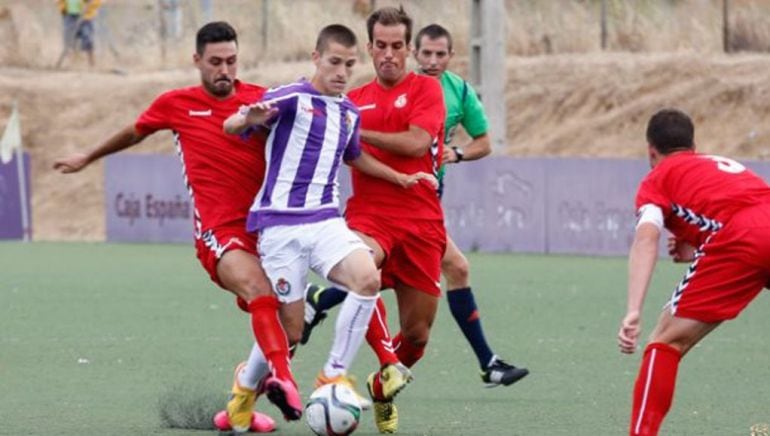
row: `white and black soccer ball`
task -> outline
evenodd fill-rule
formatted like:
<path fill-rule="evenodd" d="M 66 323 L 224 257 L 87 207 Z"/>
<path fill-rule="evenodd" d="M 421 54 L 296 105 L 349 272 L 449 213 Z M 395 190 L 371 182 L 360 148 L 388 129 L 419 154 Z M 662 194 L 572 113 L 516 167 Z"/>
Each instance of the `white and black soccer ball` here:
<path fill-rule="evenodd" d="M 358 425 L 362 409 L 357 396 L 349 387 L 343 384 L 326 384 L 313 392 L 308 403 L 305 408 L 306 421 L 313 432 L 318 435 L 327 435 L 331 436 L 351 434 Z"/>

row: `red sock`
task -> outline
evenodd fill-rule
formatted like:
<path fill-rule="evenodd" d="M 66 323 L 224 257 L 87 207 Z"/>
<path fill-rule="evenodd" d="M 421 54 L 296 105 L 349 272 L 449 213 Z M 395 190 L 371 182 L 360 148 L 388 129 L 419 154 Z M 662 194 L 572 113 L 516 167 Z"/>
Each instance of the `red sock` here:
<path fill-rule="evenodd" d="M 248 305 L 252 323 L 253 333 L 275 376 L 281 379 L 294 381 L 289 367 L 289 348 L 286 334 L 279 320 L 278 313 L 280 303 L 275 296 L 264 296 L 252 300 Z"/>
<path fill-rule="evenodd" d="M 421 359 L 424 354 L 425 346 L 417 346 L 404 339 L 400 332 L 393 341 L 394 349 L 396 350 L 396 354 L 399 360 L 406 366 L 411 368 L 415 363 Z"/>
<path fill-rule="evenodd" d="M 660 343 L 650 343 L 646 348 L 634 389 L 632 415 L 630 431 L 631 436 L 656 436 L 660 426 L 671 405 L 674 392 L 678 365 L 682 354 L 676 349 L 668 345 Z"/>
<path fill-rule="evenodd" d="M 388 364 L 394 364 L 400 362 L 394 351 L 393 346 L 387 324 L 387 313 L 382 298 L 378 298 L 375 309 L 370 321 L 366 336 L 367 341 L 377 356 L 381 366 Z"/>

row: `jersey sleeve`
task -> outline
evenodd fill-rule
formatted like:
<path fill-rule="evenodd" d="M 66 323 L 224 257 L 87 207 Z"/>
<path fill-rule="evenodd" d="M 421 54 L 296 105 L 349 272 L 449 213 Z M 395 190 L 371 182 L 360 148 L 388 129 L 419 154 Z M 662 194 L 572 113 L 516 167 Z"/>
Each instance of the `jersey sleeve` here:
<path fill-rule="evenodd" d="M 351 161 L 357 159 L 361 155 L 360 136 L 360 117 L 357 117 L 353 127 L 353 131 L 349 141 L 345 149 L 343 156 L 343 161 Z"/>
<path fill-rule="evenodd" d="M 288 86 L 272 89 L 266 92 L 260 101 L 264 102 L 269 101 L 278 112 L 265 122 L 265 125 L 271 127 L 282 116 L 290 110 L 297 110 L 296 106 L 297 96 L 296 92 L 299 87 L 298 83 Z"/>
<path fill-rule="evenodd" d="M 438 137 L 443 126 L 446 113 L 442 89 L 440 83 L 436 80 L 432 78 L 425 78 L 425 80 L 421 81 L 420 88 L 413 93 L 415 100 L 409 116 L 409 124 L 416 126 L 428 132 L 433 138 Z"/>
<path fill-rule="evenodd" d="M 139 116 L 135 123 L 135 129 L 140 135 L 147 136 L 159 130 L 172 129 L 172 119 L 173 112 L 172 103 L 173 95 L 170 93 L 164 93 L 154 100 L 152 104 Z"/>
<path fill-rule="evenodd" d="M 664 219 L 668 217 L 671 213 L 671 202 L 661 188 L 660 179 L 656 174 L 651 173 L 641 183 L 637 192 L 635 203 L 635 208 L 638 213 L 645 205 L 654 205 L 660 208 Z"/>
<path fill-rule="evenodd" d="M 463 116 L 461 123 L 466 132 L 473 138 L 481 136 L 488 132 L 488 120 L 483 107 L 475 90 L 466 81 L 466 94 L 463 103 Z"/>

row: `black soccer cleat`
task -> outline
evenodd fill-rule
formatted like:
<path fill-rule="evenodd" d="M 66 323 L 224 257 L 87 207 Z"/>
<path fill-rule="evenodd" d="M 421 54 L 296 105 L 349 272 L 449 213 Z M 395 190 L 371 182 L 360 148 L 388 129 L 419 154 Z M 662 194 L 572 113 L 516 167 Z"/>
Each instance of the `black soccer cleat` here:
<path fill-rule="evenodd" d="M 326 312 L 318 309 L 318 298 L 325 288 L 319 286 L 311 283 L 305 288 L 305 306 L 304 325 L 300 344 L 305 345 L 308 341 L 313 329 L 324 320 L 327 316 Z"/>
<path fill-rule="evenodd" d="M 498 356 L 494 356 L 491 363 L 487 368 L 481 372 L 481 378 L 487 385 L 487 387 L 506 386 L 510 385 L 527 376 L 530 372 L 525 368 L 519 368 L 509 364 L 500 359 Z"/>

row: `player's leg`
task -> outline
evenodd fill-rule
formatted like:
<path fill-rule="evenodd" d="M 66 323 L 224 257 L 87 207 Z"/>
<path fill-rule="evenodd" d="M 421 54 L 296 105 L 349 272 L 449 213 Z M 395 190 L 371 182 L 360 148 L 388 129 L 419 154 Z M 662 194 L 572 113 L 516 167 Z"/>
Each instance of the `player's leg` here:
<path fill-rule="evenodd" d="M 680 358 L 710 332 L 718 326 L 720 322 L 710 323 L 673 316 L 669 310 L 664 310 L 645 350 L 637 379 L 634 388 L 630 435 L 657 435 L 660 426 L 670 407 L 673 397 Z"/>
<path fill-rule="evenodd" d="M 482 326 L 480 315 L 470 286 L 469 273 L 469 262 L 451 238 L 447 236 L 447 247 L 442 260 L 442 273 L 445 277 L 447 288 L 447 300 L 452 315 L 477 357 L 481 371 L 482 380 L 492 386 L 512 384 L 528 374 L 528 370 L 524 368 L 518 368 L 505 362 L 496 355 L 487 343 Z"/>
<path fill-rule="evenodd" d="M 422 357 L 436 313 L 438 305 L 438 295 L 430 295 L 403 284 L 395 284 L 395 289 L 398 302 L 401 331 L 392 342 L 393 347 L 398 363 L 383 365 L 379 371 L 371 373 L 367 379 L 367 387 L 373 400 L 375 424 L 381 433 L 394 433 L 398 431 L 398 411 L 393 399 L 413 378 L 409 368 Z"/>
<path fill-rule="evenodd" d="M 247 302 L 259 296 L 271 295 L 272 291 L 261 267 L 256 252 L 256 239 L 245 231 L 245 227 L 239 226 L 235 228 L 218 228 L 205 231 L 196 242 L 197 255 L 203 267 L 217 285 L 235 294 L 239 307 L 249 313 Z M 257 395 L 252 387 L 256 382 L 249 382 L 246 387 L 239 386 L 237 373 L 236 375 L 224 420 L 227 425 L 232 425 L 238 431 L 248 430 L 252 425 L 253 406 Z M 246 372 L 259 372 L 261 364 L 252 352 L 245 368 Z M 260 351 L 259 356 L 266 365 L 264 357 Z"/>
<path fill-rule="evenodd" d="M 313 284 L 310 284 L 305 291 L 305 323 L 300 343 L 305 345 L 308 341 L 313 329 L 322 321 L 327 317 L 326 312 L 344 301 L 347 295 L 346 291 L 335 286 L 326 287 Z M 385 254 L 382 248 L 376 240 L 362 233 L 356 232 L 372 250 L 372 254 L 376 265 L 380 265 L 385 258 Z"/>
<path fill-rule="evenodd" d="M 230 396 L 227 403 L 226 410 L 217 414 L 214 420 L 215 426 L 220 430 L 225 431 L 234 430 L 238 432 L 254 431 L 259 432 L 272 432 L 275 428 L 275 422 L 268 416 L 254 411 L 256 399 L 262 392 L 262 386 L 269 373 L 269 366 L 258 344 L 254 343 L 247 361 L 239 364 L 236 368 Z"/>
<path fill-rule="evenodd" d="M 287 378 L 291 376 L 288 363 L 289 347 L 288 339 L 279 317 L 280 302 L 272 292 L 272 287 L 257 257 L 242 250 L 232 250 L 224 253 L 217 266 L 218 276 L 223 285 L 247 303 L 246 307 L 251 316 L 253 334 L 267 360 L 271 363 L 273 372 L 280 377 Z"/>
<path fill-rule="evenodd" d="M 289 342 L 279 315 L 280 303 L 272 291 L 271 285 L 256 255 L 243 250 L 231 250 L 224 253 L 217 264 L 217 276 L 222 285 L 246 302 L 245 306 L 251 317 L 252 332 L 265 360 L 269 364 L 272 374 L 279 379 L 294 383 L 289 364 Z M 240 404 L 244 407 L 238 407 L 237 396 L 233 395 L 228 405 L 228 413 L 232 427 L 238 431 L 246 431 L 251 423 L 251 416 L 246 414 L 246 407 L 254 402 L 250 400 Z M 251 369 L 252 365 L 260 366 L 258 360 L 246 365 Z M 256 395 L 255 391 L 245 391 L 253 399 Z M 237 394 L 235 388 L 232 394 Z"/>
<path fill-rule="evenodd" d="M 672 401 L 679 362 L 682 356 L 723 321 L 735 318 L 761 291 L 770 277 L 770 228 L 765 227 L 770 214 L 768 209 L 766 216 L 760 214 L 759 228 L 742 227 L 747 222 L 752 223 L 753 215 L 737 216 L 724 228 L 711 236 L 699 250 L 694 261 L 673 294 L 670 302 L 652 333 L 651 339 L 645 350 L 640 370 L 635 383 L 630 435 L 656 435 Z"/>
<path fill-rule="evenodd" d="M 366 339 L 372 349 L 376 355 L 381 366 L 382 367 L 399 363 L 394 351 L 387 321 L 387 314 L 385 306 L 381 298 L 378 298 L 366 334 Z M 375 226 L 363 224 L 359 223 L 364 230 L 353 230 L 370 249 L 372 258 L 376 266 L 381 266 L 386 258 L 386 249 L 390 250 L 391 242 L 388 236 L 383 233 Z M 367 231 L 377 234 L 377 238 L 364 232 Z M 387 286 L 387 280 L 381 282 L 381 287 Z"/>
<path fill-rule="evenodd" d="M 334 267 L 328 275 L 328 279 L 345 287 L 350 290 L 340 309 L 335 326 L 335 334 L 330 355 L 323 370 L 325 376 L 331 378 L 345 374 L 353 360 L 357 351 L 364 339 L 375 305 L 380 285 L 379 274 L 371 259 L 368 250 L 359 249 L 351 253 Z"/>
<path fill-rule="evenodd" d="M 410 286 L 400 284 L 395 288 L 398 304 L 400 324 L 400 331 L 393 342 L 399 360 L 410 368 L 421 359 L 429 339 L 430 331 L 434 322 L 438 306 L 438 296 L 427 293 Z"/>
<path fill-rule="evenodd" d="M 371 258 L 370 252 L 361 242 L 362 248 L 357 249 L 350 253 L 341 261 L 336 264 L 327 275 L 327 279 L 350 290 L 339 311 L 335 326 L 335 334 L 327 362 L 321 370 L 316 380 L 316 387 L 330 383 L 343 383 L 355 390 L 355 380 L 348 376 L 347 372 L 365 337 L 378 295 L 380 285 L 379 274 Z M 358 395 L 363 409 L 371 409 L 371 402 L 365 397 Z"/>

